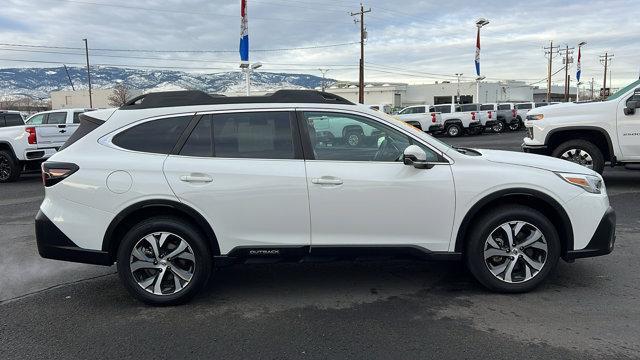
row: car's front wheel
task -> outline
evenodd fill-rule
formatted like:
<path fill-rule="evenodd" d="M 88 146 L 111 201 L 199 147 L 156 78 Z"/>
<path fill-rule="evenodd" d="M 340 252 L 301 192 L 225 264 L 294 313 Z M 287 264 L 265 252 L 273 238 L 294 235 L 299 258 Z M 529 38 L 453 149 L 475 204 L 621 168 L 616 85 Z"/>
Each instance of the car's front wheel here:
<path fill-rule="evenodd" d="M 147 219 L 132 227 L 127 233 L 119 246 L 117 262 L 119 276 L 127 290 L 135 297 L 145 303 L 155 305 L 173 305 L 186 302 L 201 290 L 207 283 L 212 267 L 212 257 L 206 242 L 198 230 L 188 223 L 176 218 L 161 216 Z"/>
<path fill-rule="evenodd" d="M 11 182 L 15 181 L 19 178 L 21 171 L 20 167 L 17 160 L 13 156 L 13 154 L 6 150 L 0 150 L 0 183 Z"/>
<path fill-rule="evenodd" d="M 492 127 L 492 131 L 496 133 L 500 133 L 504 131 L 505 127 L 505 124 L 501 121 L 497 121 Z"/>
<path fill-rule="evenodd" d="M 601 174 L 603 173 L 605 162 L 602 151 L 595 145 L 589 141 L 580 139 L 577 140 L 571 140 L 561 144 L 552 152 L 552 156 L 576 163 L 584 166 Z"/>
<path fill-rule="evenodd" d="M 517 205 L 499 207 L 488 213 L 476 222 L 470 233 L 465 251 L 465 257 L 467 265 L 474 276 L 483 285 L 493 291 L 513 293 L 530 291 L 540 284 L 554 270 L 560 255 L 560 242 L 558 234 L 550 220 L 537 210 L 528 207 Z"/>
<path fill-rule="evenodd" d="M 457 124 L 451 124 L 447 126 L 446 131 L 446 132 L 449 137 L 457 137 L 461 135 L 462 131 L 461 127 Z"/>

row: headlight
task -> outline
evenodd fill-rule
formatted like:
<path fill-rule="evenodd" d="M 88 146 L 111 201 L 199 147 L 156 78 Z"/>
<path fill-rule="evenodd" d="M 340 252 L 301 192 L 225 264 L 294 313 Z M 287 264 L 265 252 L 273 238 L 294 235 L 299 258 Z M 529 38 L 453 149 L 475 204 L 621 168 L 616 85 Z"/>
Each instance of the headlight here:
<path fill-rule="evenodd" d="M 543 114 L 537 114 L 533 115 L 527 115 L 526 119 L 529 120 L 541 120 L 545 117 L 544 116 Z"/>
<path fill-rule="evenodd" d="M 597 176 L 587 175 L 582 174 L 564 173 L 555 173 L 567 182 L 571 184 L 582 188 L 590 193 L 599 194 L 603 191 L 603 182 L 601 178 Z"/>

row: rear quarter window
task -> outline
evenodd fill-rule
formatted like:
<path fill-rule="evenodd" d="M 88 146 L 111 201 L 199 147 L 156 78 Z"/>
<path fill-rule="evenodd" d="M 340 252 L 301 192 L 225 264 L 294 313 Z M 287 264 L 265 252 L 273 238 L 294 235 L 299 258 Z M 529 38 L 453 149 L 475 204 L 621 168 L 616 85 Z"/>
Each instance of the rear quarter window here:
<path fill-rule="evenodd" d="M 184 131 L 192 118 L 192 115 L 184 116 L 166 118 L 148 121 L 125 130 L 114 136 L 112 143 L 117 146 L 129 150 L 151 153 L 165 154 L 169 154 L 175 145 L 179 137 Z"/>
<path fill-rule="evenodd" d="M 4 120 L 5 126 L 10 127 L 8 126 L 24 125 L 24 122 L 22 118 L 19 114 L 5 114 L 4 116 Z"/>

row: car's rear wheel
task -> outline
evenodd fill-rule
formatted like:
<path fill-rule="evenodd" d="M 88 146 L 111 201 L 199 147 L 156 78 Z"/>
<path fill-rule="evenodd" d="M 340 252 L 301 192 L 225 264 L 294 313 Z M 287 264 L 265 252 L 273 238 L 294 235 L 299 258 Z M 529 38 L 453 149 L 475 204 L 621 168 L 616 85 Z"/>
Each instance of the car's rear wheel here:
<path fill-rule="evenodd" d="M 13 154 L 6 150 L 0 150 L 0 183 L 12 182 L 17 180 L 19 178 L 21 171 L 18 161 L 13 157 Z"/>
<path fill-rule="evenodd" d="M 552 156 L 555 157 L 582 165 L 599 173 L 602 174 L 605 163 L 602 151 L 594 144 L 586 140 L 582 140 L 571 140 L 563 143 L 552 152 Z"/>
<path fill-rule="evenodd" d="M 451 124 L 447 126 L 446 131 L 446 132 L 449 137 L 457 137 L 461 135 L 462 131 L 461 127 L 457 124 Z"/>
<path fill-rule="evenodd" d="M 514 122 L 511 122 L 508 127 L 510 131 L 516 131 L 520 129 L 522 125 L 521 121 L 518 117 L 518 120 Z"/>
<path fill-rule="evenodd" d="M 351 147 L 357 147 L 361 145 L 362 143 L 363 138 L 363 134 L 361 131 L 355 130 L 350 130 L 345 133 L 345 144 Z"/>
<path fill-rule="evenodd" d="M 127 289 L 133 296 L 145 303 L 155 305 L 172 305 L 186 302 L 199 292 L 207 283 L 212 267 L 212 257 L 206 242 L 198 230 L 188 223 L 172 217 L 155 217 L 143 221 L 134 226 L 127 233 L 119 246 L 117 262 L 119 276 Z"/>
<path fill-rule="evenodd" d="M 465 257 L 468 267 L 479 282 L 489 289 L 495 291 L 513 293 L 530 291 L 540 284 L 554 270 L 560 255 L 560 240 L 555 228 L 548 218 L 536 210 L 528 207 L 517 205 L 498 207 L 477 221 L 470 234 L 465 251 Z"/>

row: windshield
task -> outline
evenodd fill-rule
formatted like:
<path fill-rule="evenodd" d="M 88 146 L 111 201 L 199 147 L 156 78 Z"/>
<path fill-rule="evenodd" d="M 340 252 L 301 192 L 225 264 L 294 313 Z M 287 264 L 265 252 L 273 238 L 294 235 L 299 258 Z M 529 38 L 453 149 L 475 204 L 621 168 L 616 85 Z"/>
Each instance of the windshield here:
<path fill-rule="evenodd" d="M 635 87 L 640 85 L 640 79 L 626 86 L 608 97 L 607 100 L 613 100 L 619 98 L 631 89 Z"/>

